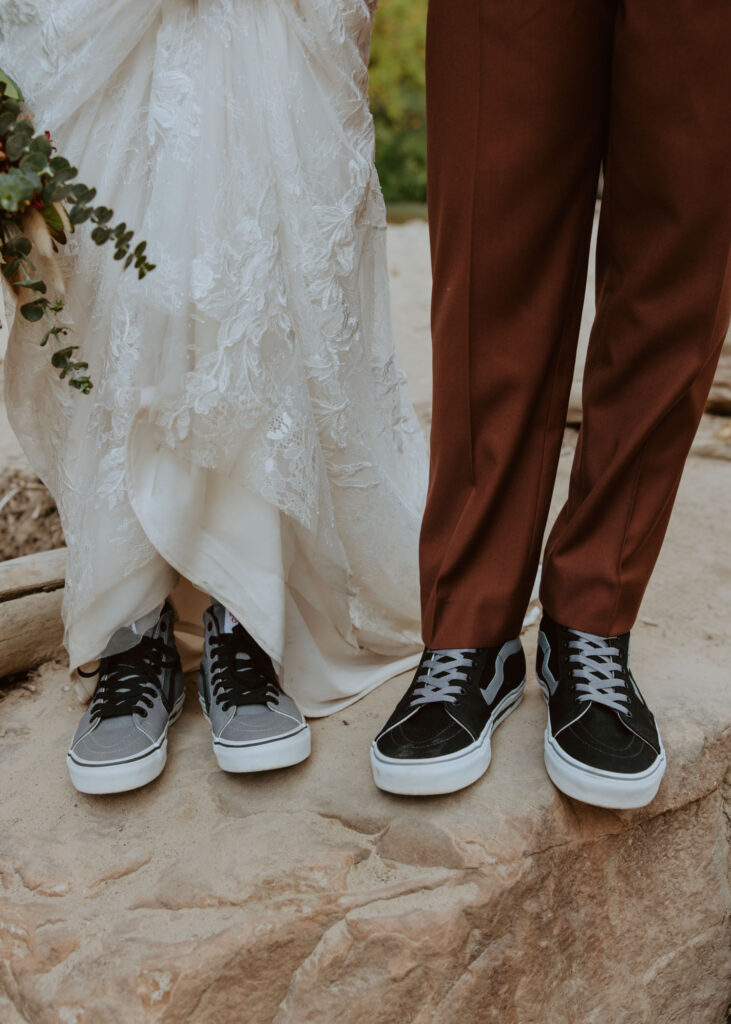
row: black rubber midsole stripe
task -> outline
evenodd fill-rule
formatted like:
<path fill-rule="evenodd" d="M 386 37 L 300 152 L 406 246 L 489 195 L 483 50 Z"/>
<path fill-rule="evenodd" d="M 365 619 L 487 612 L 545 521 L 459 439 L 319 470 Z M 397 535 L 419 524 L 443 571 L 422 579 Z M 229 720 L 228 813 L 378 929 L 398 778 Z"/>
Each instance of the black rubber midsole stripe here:
<path fill-rule="evenodd" d="M 267 745 L 276 743 L 286 739 L 290 739 L 295 736 L 299 735 L 307 729 L 306 723 L 304 726 L 296 731 L 275 739 L 256 741 L 249 743 L 236 744 L 214 739 L 214 746 L 220 746 L 232 749 L 247 749 L 253 747 Z"/>
<path fill-rule="evenodd" d="M 78 761 L 73 755 L 69 750 L 68 757 L 79 767 L 92 769 L 114 767 L 126 764 L 130 764 L 145 759 L 153 754 L 161 748 L 166 738 L 164 735 L 160 742 L 154 747 L 143 754 L 127 759 L 109 762 L 104 762 L 90 763 Z"/>

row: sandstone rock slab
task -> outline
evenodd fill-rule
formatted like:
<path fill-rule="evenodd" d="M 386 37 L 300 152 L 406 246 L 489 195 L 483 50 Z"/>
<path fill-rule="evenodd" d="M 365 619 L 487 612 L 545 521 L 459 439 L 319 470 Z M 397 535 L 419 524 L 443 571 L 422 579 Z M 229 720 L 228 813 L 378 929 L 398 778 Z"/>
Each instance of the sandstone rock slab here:
<path fill-rule="evenodd" d="M 183 715 L 171 733 L 169 765 L 159 781 L 137 793 L 99 799 L 74 793 L 66 776 L 63 753 L 80 712 L 62 668 L 47 666 L 37 674 L 35 691 L 12 689 L 0 703 L 0 1021 L 4 1024 L 329 1024 L 484 1024 L 722 1024 L 731 986 L 728 783 L 731 738 L 728 655 L 731 640 L 728 501 L 731 465 L 691 458 L 665 550 L 646 599 L 634 640 L 635 672 L 660 721 L 670 765 L 656 802 L 644 811 L 613 813 L 569 801 L 552 787 L 542 766 L 543 703 L 533 678 L 524 703 L 495 736 L 493 764 L 484 780 L 460 794 L 421 802 L 379 793 L 369 777 L 368 744 L 406 683 L 396 679 L 337 716 L 313 722 L 313 756 L 295 769 L 251 777 L 227 776 L 218 771 L 192 685 Z M 564 488 L 572 449 L 568 443 L 560 463 Z M 536 628 L 526 635 L 532 651 Z"/>

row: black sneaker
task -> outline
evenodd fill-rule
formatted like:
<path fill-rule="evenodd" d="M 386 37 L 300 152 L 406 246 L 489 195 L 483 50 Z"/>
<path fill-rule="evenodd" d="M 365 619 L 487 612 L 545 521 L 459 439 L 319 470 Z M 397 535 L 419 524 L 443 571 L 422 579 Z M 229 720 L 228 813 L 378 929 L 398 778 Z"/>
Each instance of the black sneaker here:
<path fill-rule="evenodd" d="M 544 614 L 540 627 L 537 657 L 537 676 L 548 705 L 548 720 L 545 733 L 544 750 L 546 769 L 552 781 L 566 795 L 593 805 L 616 809 L 641 807 L 649 803 L 657 793 L 666 765 L 665 753 L 654 718 L 644 701 L 629 669 L 629 633 L 608 638 L 561 626 Z"/>
<path fill-rule="evenodd" d="M 425 650 L 412 684 L 371 746 L 371 761 L 375 783 L 383 790 L 401 795 L 430 795 L 454 792 L 469 785 L 485 774 L 491 759 L 491 736 L 498 724 L 519 704 L 525 687 L 526 663 L 520 640 L 516 639 L 496 647 L 472 649 Z"/>

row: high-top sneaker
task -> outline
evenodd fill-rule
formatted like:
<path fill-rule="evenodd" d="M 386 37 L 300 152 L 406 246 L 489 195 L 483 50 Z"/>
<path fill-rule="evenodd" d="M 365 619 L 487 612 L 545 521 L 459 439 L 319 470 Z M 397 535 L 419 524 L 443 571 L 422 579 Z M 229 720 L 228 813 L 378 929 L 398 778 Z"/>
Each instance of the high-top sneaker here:
<path fill-rule="evenodd" d="M 568 796 L 598 806 L 617 809 L 641 807 L 650 802 L 657 793 L 666 765 L 665 753 L 654 718 L 642 697 L 629 668 L 629 633 L 612 637 L 605 637 L 562 626 L 544 614 L 540 627 L 537 657 L 537 676 L 548 705 L 548 719 L 544 740 L 544 755 L 547 772 L 556 786 Z"/>
<path fill-rule="evenodd" d="M 67 764 L 73 785 L 82 793 L 103 794 L 132 790 L 149 783 L 161 773 L 166 763 L 168 726 L 179 716 L 184 700 L 184 680 L 173 634 L 174 614 L 172 607 L 166 604 L 157 623 L 143 635 L 135 646 L 121 653 L 102 658 L 94 672 L 79 672 L 86 677 L 99 676 L 95 693 L 73 737 L 67 757 Z"/>
<path fill-rule="evenodd" d="M 229 772 L 255 772 L 285 767 L 301 762 L 309 756 L 311 745 L 310 729 L 296 704 L 280 688 L 271 659 L 223 605 L 215 601 L 204 613 L 205 645 L 199 676 L 199 696 L 204 713 L 212 728 L 214 753 L 221 768 Z"/>
<path fill-rule="evenodd" d="M 431 795 L 453 792 L 471 784 L 485 773 L 491 760 L 491 736 L 495 729 L 520 702 L 525 687 L 526 663 L 520 640 L 516 639 L 499 646 L 477 649 L 425 650 L 411 685 L 371 747 L 371 761 L 375 783 L 385 791 L 406 795 Z"/>

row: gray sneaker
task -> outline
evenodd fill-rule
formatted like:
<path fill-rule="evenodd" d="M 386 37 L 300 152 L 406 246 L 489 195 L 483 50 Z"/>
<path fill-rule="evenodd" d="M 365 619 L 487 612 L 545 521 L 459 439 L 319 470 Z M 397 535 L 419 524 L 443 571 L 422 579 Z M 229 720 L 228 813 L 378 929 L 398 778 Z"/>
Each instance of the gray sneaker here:
<path fill-rule="evenodd" d="M 77 790 L 91 794 L 106 794 L 131 790 L 149 783 L 161 773 L 166 762 L 168 726 L 179 716 L 184 700 L 184 679 L 173 635 L 174 611 L 167 603 L 157 623 L 141 637 L 136 646 L 121 653 L 102 658 L 96 671 L 81 675 L 99 677 L 94 696 L 75 733 L 67 757 L 67 764 L 72 781 Z"/>
<path fill-rule="evenodd" d="M 220 603 L 215 602 L 204 614 L 205 643 L 199 676 L 199 695 L 204 714 L 212 726 L 214 752 L 220 767 L 226 772 L 254 772 L 281 768 L 299 763 L 309 756 L 311 747 L 310 729 L 295 702 L 281 691 L 271 659 Z"/>

